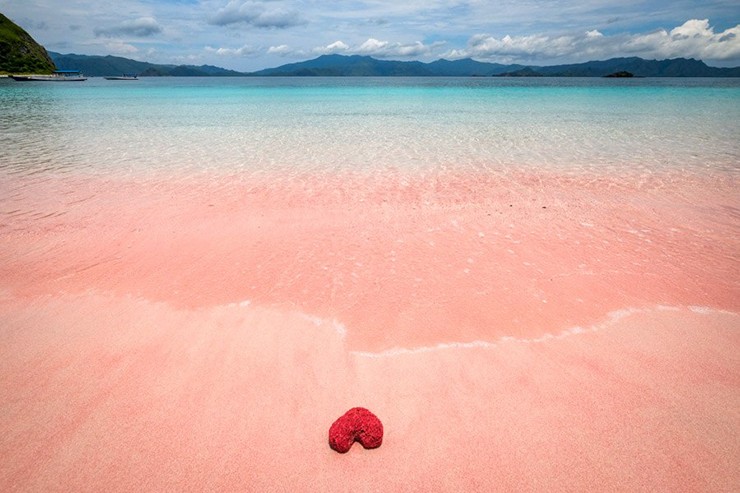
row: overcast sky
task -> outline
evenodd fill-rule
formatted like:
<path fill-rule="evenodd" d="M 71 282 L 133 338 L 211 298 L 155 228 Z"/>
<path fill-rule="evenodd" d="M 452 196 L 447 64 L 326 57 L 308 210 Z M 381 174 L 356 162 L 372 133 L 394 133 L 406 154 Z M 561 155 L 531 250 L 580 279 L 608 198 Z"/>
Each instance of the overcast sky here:
<path fill-rule="evenodd" d="M 312 58 L 328 53 L 371 55 L 378 58 L 429 61 L 441 58 L 453 59 L 469 57 L 482 61 L 543 65 L 577 62 L 621 56 L 637 56 L 653 59 L 688 57 L 701 59 L 713 66 L 740 66 L 740 1 L 645 0 L 215 0 L 0 0 L 0 11 L 22 27 L 50 51 L 95 55 L 115 55 L 157 63 L 211 64 L 245 72 Z"/>

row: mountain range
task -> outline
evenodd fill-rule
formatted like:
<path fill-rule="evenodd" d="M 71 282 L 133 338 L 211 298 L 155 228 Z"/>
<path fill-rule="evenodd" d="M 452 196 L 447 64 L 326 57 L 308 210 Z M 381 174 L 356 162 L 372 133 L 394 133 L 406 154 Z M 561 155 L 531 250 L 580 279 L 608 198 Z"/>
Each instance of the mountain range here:
<path fill-rule="evenodd" d="M 442 59 L 432 62 L 381 60 L 367 56 L 323 55 L 313 59 L 249 73 L 243 73 L 209 65 L 165 65 L 142 62 L 115 56 L 94 56 L 49 52 L 57 67 L 80 70 L 88 76 L 115 75 L 125 73 L 136 73 L 142 76 L 483 76 L 526 76 L 599 77 L 621 72 L 626 72 L 639 77 L 740 77 L 740 67 L 730 68 L 710 67 L 700 60 L 681 58 L 662 60 L 648 60 L 636 57 L 612 59 L 573 64 L 546 66 L 527 66 L 519 64 L 508 65 L 482 62 L 471 59 L 449 60 Z"/>
<path fill-rule="evenodd" d="M 243 73 L 209 65 L 196 66 L 188 65 L 169 65 L 155 64 L 114 56 L 94 56 L 74 54 L 62 54 L 54 52 L 48 52 L 57 67 L 79 70 L 88 76 L 94 77 L 127 74 L 137 74 L 141 76 L 243 76 Z"/>
<path fill-rule="evenodd" d="M 452 61 L 442 59 L 429 63 L 379 60 L 366 56 L 323 55 L 315 59 L 254 72 L 249 75 L 268 76 L 461 76 L 548 76 L 573 77 L 600 77 L 619 72 L 628 72 L 636 76 L 649 77 L 740 77 L 740 68 L 722 68 L 710 67 L 700 60 L 680 58 L 667 60 L 647 60 L 636 57 L 626 58 L 618 58 L 574 64 L 547 66 L 526 66 L 517 64 L 507 65 L 475 61 L 470 58 Z"/>

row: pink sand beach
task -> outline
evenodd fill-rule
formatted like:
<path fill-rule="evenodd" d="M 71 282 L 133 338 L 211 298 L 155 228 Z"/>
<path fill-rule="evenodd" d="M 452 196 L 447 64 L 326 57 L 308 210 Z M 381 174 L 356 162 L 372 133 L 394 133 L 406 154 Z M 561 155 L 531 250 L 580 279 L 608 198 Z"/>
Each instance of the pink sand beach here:
<path fill-rule="evenodd" d="M 234 176 L 111 178 L 73 174 L 15 177 L 0 184 L 5 220 L 0 234 L 0 491 L 737 491 L 740 484 L 740 206 L 736 179 L 673 172 L 592 176 L 551 172 L 499 174 L 443 171 L 373 174 Z M 355 405 L 368 408 L 382 420 L 386 432 L 381 448 L 366 451 L 358 443 L 345 455 L 330 450 L 326 433 L 334 420 Z"/>

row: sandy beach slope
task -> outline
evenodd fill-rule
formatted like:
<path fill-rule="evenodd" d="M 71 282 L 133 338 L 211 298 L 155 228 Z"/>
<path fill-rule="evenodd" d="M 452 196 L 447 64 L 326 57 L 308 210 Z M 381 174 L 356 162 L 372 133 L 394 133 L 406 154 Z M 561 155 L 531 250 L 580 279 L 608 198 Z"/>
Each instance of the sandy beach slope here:
<path fill-rule="evenodd" d="M 718 311 L 659 309 L 615 314 L 593 327 L 527 340 L 513 339 L 376 352 L 348 351 L 340 325 L 301 315 L 235 305 L 184 311 L 135 299 L 90 295 L 37 300 L 23 308 L 3 302 L 2 409 L 0 483 L 5 491 L 392 491 L 468 490 L 497 491 L 732 491 L 738 483 L 737 460 L 740 455 L 739 316 Z M 367 452 L 357 444 L 345 456 L 328 449 L 327 432 L 332 420 L 354 405 L 369 406 L 383 421 L 386 433 L 382 448 Z"/>
<path fill-rule="evenodd" d="M 563 175 L 386 175 L 378 176 L 208 177 L 202 180 L 110 180 L 81 176 L 13 178 L 2 183 L 4 221 L 0 238 L 0 457 L 0 490 L 9 491 L 734 491 L 740 481 L 740 289 L 738 203 L 734 181 L 678 175 L 587 178 Z M 384 423 L 386 434 L 382 447 L 368 452 L 357 445 L 344 456 L 329 449 L 326 435 L 333 420 L 355 405 L 370 408 Z"/>

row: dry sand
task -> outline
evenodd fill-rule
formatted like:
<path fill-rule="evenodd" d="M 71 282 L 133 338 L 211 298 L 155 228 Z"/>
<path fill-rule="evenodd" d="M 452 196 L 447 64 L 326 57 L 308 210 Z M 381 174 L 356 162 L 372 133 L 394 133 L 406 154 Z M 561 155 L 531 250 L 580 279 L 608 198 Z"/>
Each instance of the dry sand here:
<path fill-rule="evenodd" d="M 87 177 L 21 178 L 2 184 L 4 221 L 0 234 L 0 416 L 0 488 L 4 491 L 595 491 L 734 491 L 740 483 L 740 289 L 738 203 L 734 181 L 675 175 L 581 178 L 572 176 L 461 174 L 418 176 L 388 173 L 378 176 L 205 177 L 201 180 L 101 180 Z M 384 423 L 386 436 L 380 449 L 365 451 L 357 443 L 347 455 L 330 450 L 326 437 L 332 421 L 355 405 L 370 408 Z"/>

